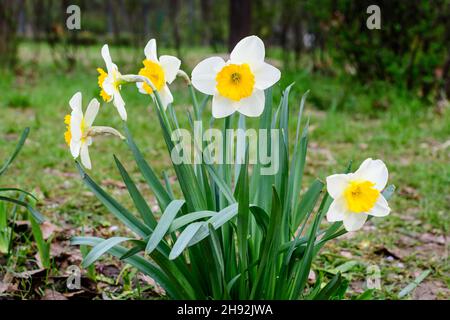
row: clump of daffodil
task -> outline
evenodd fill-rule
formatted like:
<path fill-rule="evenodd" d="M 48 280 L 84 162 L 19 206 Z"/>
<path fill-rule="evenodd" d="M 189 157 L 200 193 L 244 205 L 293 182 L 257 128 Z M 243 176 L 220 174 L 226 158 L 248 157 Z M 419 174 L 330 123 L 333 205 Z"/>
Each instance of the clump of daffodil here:
<path fill-rule="evenodd" d="M 249 117 L 257 117 L 261 115 L 263 111 L 265 103 L 265 99 L 264 90 L 275 84 L 280 78 L 280 71 L 276 68 L 264 61 L 265 55 L 265 49 L 263 41 L 258 36 L 250 36 L 241 40 L 232 51 L 230 55 L 230 59 L 226 62 L 220 57 L 210 57 L 200 62 L 194 69 L 192 73 L 192 83 L 195 88 L 205 94 L 213 95 L 212 108 L 212 113 L 215 118 L 220 118 L 228 116 L 237 111 L 242 114 Z"/>
<path fill-rule="evenodd" d="M 99 86 L 101 90 L 100 95 L 105 102 L 109 102 L 112 101 L 114 105 L 117 109 L 122 120 L 127 121 L 127 113 L 125 107 L 125 103 L 120 93 L 121 85 L 125 82 L 122 77 L 121 73 L 118 71 L 118 67 L 112 61 L 110 54 L 108 45 L 105 44 L 100 51 L 105 62 L 107 71 L 106 72 L 101 68 L 96 69 L 99 72 L 98 81 Z"/>
<path fill-rule="evenodd" d="M 82 94 L 78 92 L 70 99 L 69 104 L 72 110 L 71 115 L 66 115 L 64 121 L 66 125 L 65 140 L 69 147 L 74 160 L 80 156 L 81 162 L 88 170 L 92 168 L 88 147 L 93 143 L 93 137 L 100 135 L 115 135 L 123 139 L 125 138 L 116 130 L 110 127 L 96 126 L 92 126 L 99 110 L 100 104 L 97 99 L 93 98 L 88 105 L 85 115 L 83 114 L 82 107 Z"/>
<path fill-rule="evenodd" d="M 386 187 L 388 176 L 388 171 L 386 165 L 380 160 L 373 160 L 369 158 L 364 161 L 356 172 L 347 174 L 335 174 L 326 178 L 328 194 L 334 199 L 327 213 L 327 220 L 331 222 L 342 221 L 344 226 L 347 231 L 354 231 L 360 229 L 370 215 L 377 217 L 387 216 L 391 210 L 386 200 L 380 192 Z"/>
<path fill-rule="evenodd" d="M 157 47 L 155 39 L 151 39 L 147 44 L 144 49 L 145 58 L 143 62 L 144 67 L 140 69 L 139 74 L 140 75 L 149 79 L 159 94 L 164 108 L 167 108 L 167 105 L 173 102 L 173 97 L 169 89 L 168 84 L 171 84 L 175 79 L 180 69 L 181 61 L 176 57 L 168 55 L 161 55 L 158 60 L 157 53 Z M 148 83 L 142 82 L 137 82 L 136 84 L 140 92 L 144 94 L 149 94 L 153 96 L 153 88 Z"/>

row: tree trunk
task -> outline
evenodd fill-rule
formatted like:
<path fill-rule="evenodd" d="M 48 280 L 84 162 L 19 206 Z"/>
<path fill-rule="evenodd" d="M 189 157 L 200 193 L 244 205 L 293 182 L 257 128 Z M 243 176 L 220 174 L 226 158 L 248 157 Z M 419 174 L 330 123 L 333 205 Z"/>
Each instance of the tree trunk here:
<path fill-rule="evenodd" d="M 181 39 L 179 29 L 178 19 L 179 7 L 179 0 L 170 0 L 169 4 L 170 4 L 169 12 L 170 18 L 170 20 L 172 24 L 172 34 L 174 43 L 177 53 L 178 56 L 182 55 L 180 51 L 181 47 Z"/>
<path fill-rule="evenodd" d="M 251 22 L 252 18 L 251 9 L 251 0 L 230 0 L 229 19 L 229 34 L 228 45 L 230 50 L 244 37 L 250 35 L 251 31 Z"/>
<path fill-rule="evenodd" d="M 18 26 L 18 16 L 23 7 L 23 1 L 17 0 L 2 0 L 0 3 L 0 66 L 10 68 L 14 67 L 17 62 L 17 56 L 18 46 L 16 34 Z"/>

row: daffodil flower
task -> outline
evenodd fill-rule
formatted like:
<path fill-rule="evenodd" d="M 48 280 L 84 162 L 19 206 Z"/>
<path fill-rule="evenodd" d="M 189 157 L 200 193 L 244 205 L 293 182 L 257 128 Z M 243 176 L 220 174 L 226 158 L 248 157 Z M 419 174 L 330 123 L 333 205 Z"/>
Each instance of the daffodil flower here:
<path fill-rule="evenodd" d="M 166 109 L 168 105 L 173 102 L 173 97 L 169 89 L 168 84 L 171 84 L 175 79 L 180 69 L 181 61 L 176 57 L 168 55 L 161 55 L 158 60 L 157 53 L 156 39 L 151 39 L 145 47 L 144 52 L 146 58 L 143 62 L 144 67 L 140 69 L 139 74 L 149 79 L 160 96 L 164 109 Z M 136 84 L 140 93 L 152 95 L 154 98 L 152 86 L 144 82 L 137 82 Z"/>
<path fill-rule="evenodd" d="M 101 90 L 100 95 L 106 103 L 112 101 L 114 105 L 117 109 L 122 120 L 127 121 L 127 113 L 125 107 L 125 103 L 120 93 L 121 86 L 124 82 L 121 74 L 118 70 L 118 67 L 112 61 L 110 54 L 108 45 L 105 44 L 100 51 L 105 62 L 107 71 L 106 72 L 101 68 L 96 69 L 99 72 L 98 81 L 99 86 Z"/>
<path fill-rule="evenodd" d="M 194 69 L 192 73 L 192 83 L 195 88 L 201 92 L 208 95 L 213 95 L 212 108 L 212 113 L 215 118 L 222 118 L 230 115 L 237 111 L 242 114 L 249 117 L 255 117 L 260 116 L 264 109 L 265 101 L 264 90 L 275 84 L 280 78 L 280 71 L 276 68 L 264 61 L 265 55 L 265 49 L 263 41 L 258 36 L 250 36 L 241 40 L 232 51 L 230 55 L 230 59 L 226 62 L 220 57 L 210 57 L 200 62 Z"/>
<path fill-rule="evenodd" d="M 373 160 L 369 158 L 364 161 L 356 172 L 347 174 L 337 174 L 329 176 L 326 180 L 328 192 L 333 199 L 331 204 L 327 213 L 327 220 L 331 222 L 342 221 L 344 226 L 347 231 L 354 231 L 360 229 L 368 218 L 368 215 L 379 217 L 387 216 L 390 212 L 390 208 L 387 201 L 380 192 L 386 187 L 388 176 L 388 171 L 386 165 L 380 160 Z"/>
<path fill-rule="evenodd" d="M 99 110 L 100 104 L 96 98 L 92 99 L 88 105 L 85 115 L 83 114 L 82 107 L 82 94 L 78 92 L 70 99 L 69 104 L 72 110 L 71 115 L 66 115 L 64 121 L 66 125 L 65 140 L 69 147 L 74 160 L 80 156 L 81 162 L 88 170 L 92 168 L 88 147 L 92 144 L 94 136 L 108 134 L 117 136 L 124 140 L 124 137 L 116 130 L 110 127 L 92 126 Z"/>

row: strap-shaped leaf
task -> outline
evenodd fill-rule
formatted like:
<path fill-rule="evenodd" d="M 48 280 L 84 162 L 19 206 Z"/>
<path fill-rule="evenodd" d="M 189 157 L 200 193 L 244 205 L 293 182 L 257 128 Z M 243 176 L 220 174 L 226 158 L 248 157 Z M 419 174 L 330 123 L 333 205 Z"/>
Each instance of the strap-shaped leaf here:
<path fill-rule="evenodd" d="M 105 253 L 115 246 L 125 241 L 131 240 L 129 239 L 131 238 L 121 237 L 112 237 L 101 242 L 94 246 L 89 253 L 83 260 L 82 266 L 85 268 L 89 267 L 90 265 L 96 261 Z"/>
<path fill-rule="evenodd" d="M 231 190 L 224 180 L 218 175 L 212 165 L 206 165 L 206 167 L 210 175 L 214 182 L 219 188 L 222 193 L 230 203 L 232 203 L 236 202 L 236 201 Z"/>
<path fill-rule="evenodd" d="M 263 235 L 267 234 L 269 222 L 269 216 L 265 210 L 258 206 L 254 205 L 250 205 L 250 211 L 253 215 L 257 224 L 261 230 L 263 234 Z"/>
<path fill-rule="evenodd" d="M 13 203 L 23 207 L 27 209 L 32 215 L 36 221 L 36 222 L 41 223 L 45 221 L 45 219 L 40 212 L 36 210 L 33 206 L 25 202 L 11 198 L 2 196 L 0 196 L 0 201 L 3 201 Z"/>
<path fill-rule="evenodd" d="M 144 222 L 152 229 L 154 229 L 157 223 L 150 208 L 140 192 L 124 167 L 114 154 L 114 159 L 124 182 L 131 197 Z"/>
<path fill-rule="evenodd" d="M 209 234 L 209 230 L 207 224 L 211 223 L 216 230 L 236 216 L 238 211 L 238 205 L 239 204 L 235 203 L 225 208 L 208 220 L 206 221 L 206 225 L 201 226 L 201 227 L 195 235 L 190 241 L 189 246 L 191 246 L 197 243 L 206 238 Z"/>
<path fill-rule="evenodd" d="M 185 298 L 182 293 L 182 291 L 176 284 L 176 283 L 170 280 L 163 270 L 162 270 L 152 262 L 138 255 L 135 255 L 128 258 L 124 259 L 125 262 L 135 267 L 140 271 L 154 279 L 156 282 L 162 286 L 170 298 L 179 299 Z M 75 237 L 71 239 L 71 245 L 79 245 L 94 246 L 105 240 L 100 238 L 94 237 Z M 114 256 L 119 258 L 125 254 L 128 250 L 122 246 L 116 245 L 107 251 Z"/>
<path fill-rule="evenodd" d="M 14 151 L 10 157 L 8 158 L 0 169 L 0 176 L 4 173 L 14 160 L 17 156 L 22 148 L 29 134 L 30 130 L 31 129 L 27 127 L 23 131 Z"/>
<path fill-rule="evenodd" d="M 158 245 L 165 236 L 177 214 L 185 202 L 184 200 L 174 200 L 170 202 L 160 219 L 151 236 L 147 244 L 146 249 L 146 253 L 151 253 Z"/>
<path fill-rule="evenodd" d="M 32 198 L 37 201 L 38 199 L 32 194 L 31 193 L 21 189 L 17 188 L 0 188 L 0 192 L 4 191 L 7 192 L 18 192 L 31 197 Z"/>
<path fill-rule="evenodd" d="M 301 200 L 297 205 L 294 212 L 293 225 L 293 230 L 297 230 L 298 226 L 304 221 L 305 217 L 312 212 L 316 203 L 319 198 L 325 184 L 319 180 L 315 180 L 303 196 Z"/>
<path fill-rule="evenodd" d="M 140 236 L 144 237 L 150 234 L 151 230 L 144 224 L 120 204 L 99 186 L 90 178 L 79 164 L 80 163 L 76 162 L 78 168 L 81 176 L 85 184 L 107 208 L 107 209 L 126 225 L 134 232 Z"/>
<path fill-rule="evenodd" d="M 187 226 L 180 235 L 174 245 L 170 253 L 169 257 L 170 261 L 178 257 L 188 245 L 190 241 L 195 235 L 198 231 L 201 226 L 205 224 L 204 222 L 196 222 Z"/>
<path fill-rule="evenodd" d="M 162 210 L 166 210 L 165 209 L 171 200 L 170 196 L 164 188 L 162 184 L 150 166 L 145 160 L 141 152 L 135 143 L 126 125 L 125 124 L 124 130 L 127 140 L 127 144 L 132 152 L 137 165 L 143 176 L 150 188 L 154 193 L 157 200 Z"/>
<path fill-rule="evenodd" d="M 197 220 L 204 218 L 209 218 L 219 213 L 212 211 L 197 211 L 199 212 L 195 212 L 184 215 L 174 220 L 171 225 L 169 229 L 169 233 L 181 228 Z"/>

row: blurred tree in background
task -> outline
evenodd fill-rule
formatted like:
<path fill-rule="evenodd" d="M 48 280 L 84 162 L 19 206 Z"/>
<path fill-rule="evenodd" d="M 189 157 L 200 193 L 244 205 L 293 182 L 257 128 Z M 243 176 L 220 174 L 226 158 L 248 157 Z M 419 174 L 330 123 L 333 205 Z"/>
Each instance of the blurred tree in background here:
<path fill-rule="evenodd" d="M 17 46 L 17 42 L 16 33 L 18 30 L 18 23 L 19 15 L 23 9 L 23 0 L 2 0 L 0 3 L 0 67 L 10 66 L 14 66 L 16 64 Z"/>
<path fill-rule="evenodd" d="M 54 63 L 69 69 L 73 68 L 76 62 L 76 53 L 82 46 L 108 42 L 115 45 L 141 47 L 151 37 L 156 37 L 161 45 L 175 48 L 180 56 L 183 47 L 208 46 L 215 51 L 225 52 L 244 36 L 250 34 L 258 34 L 272 48 L 281 47 L 281 57 L 287 70 L 306 66 L 304 57 L 308 57 L 308 67 L 312 72 L 335 73 L 345 73 L 365 83 L 376 81 L 388 81 L 425 97 L 437 98 L 450 95 L 450 0 L 410 0 L 317 0 L 230 0 L 226 1 L 210 0 L 54 0 L 1 0 L 0 5 L 0 64 L 14 67 L 18 38 L 34 41 L 45 41 L 51 46 Z M 66 9 L 71 3 L 81 7 L 81 30 L 68 31 L 65 25 L 67 17 Z M 366 11 L 368 6 L 374 4 L 381 8 L 381 30 L 369 30 L 365 24 L 369 15 Z"/>

